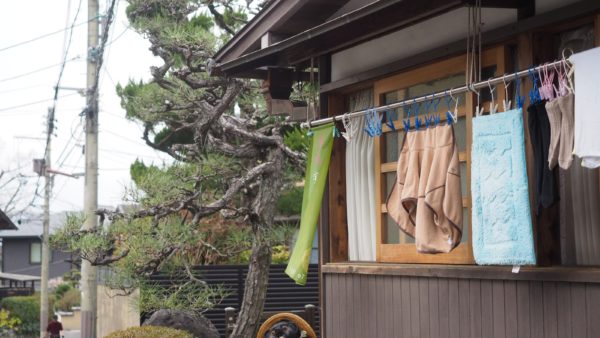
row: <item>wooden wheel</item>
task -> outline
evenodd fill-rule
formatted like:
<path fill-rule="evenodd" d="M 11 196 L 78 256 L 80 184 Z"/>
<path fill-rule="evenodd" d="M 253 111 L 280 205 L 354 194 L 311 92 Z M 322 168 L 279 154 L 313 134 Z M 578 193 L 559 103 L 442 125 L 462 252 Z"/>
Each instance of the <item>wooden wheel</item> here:
<path fill-rule="evenodd" d="M 264 338 L 265 335 L 272 326 L 273 325 L 281 321 L 287 320 L 293 323 L 297 326 L 300 331 L 305 331 L 309 338 L 315 338 L 317 337 L 314 331 L 308 323 L 301 317 L 297 315 L 292 313 L 285 312 L 276 314 L 268 318 L 260 327 L 258 333 L 257 338 Z"/>

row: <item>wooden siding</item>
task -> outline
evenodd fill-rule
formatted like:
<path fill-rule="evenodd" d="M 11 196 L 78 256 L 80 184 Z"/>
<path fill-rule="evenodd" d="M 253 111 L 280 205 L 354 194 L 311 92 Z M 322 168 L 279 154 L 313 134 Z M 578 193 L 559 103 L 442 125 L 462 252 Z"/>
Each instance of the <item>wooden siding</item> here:
<path fill-rule="evenodd" d="M 430 277 L 327 273 L 323 275 L 326 298 L 325 338 L 368 337 L 408 337 L 431 338 L 444 337 L 479 338 L 483 337 L 500 338 L 506 337 L 543 338 L 561 337 L 578 338 L 591 338 L 600 337 L 600 321 L 597 317 L 600 312 L 600 284 L 572 282 L 443 278 Z"/>

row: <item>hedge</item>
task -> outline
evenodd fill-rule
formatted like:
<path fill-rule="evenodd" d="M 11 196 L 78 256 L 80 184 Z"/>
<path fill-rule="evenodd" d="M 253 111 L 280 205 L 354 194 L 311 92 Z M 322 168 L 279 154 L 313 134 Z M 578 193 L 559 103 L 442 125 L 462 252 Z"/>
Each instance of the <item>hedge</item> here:
<path fill-rule="evenodd" d="M 40 294 L 37 293 L 31 296 L 20 296 L 6 297 L 0 301 L 0 309 L 4 309 L 10 312 L 12 316 L 19 318 L 22 322 L 19 326 L 19 334 L 24 335 L 39 335 Z M 51 320 L 53 314 L 54 304 L 54 298 L 49 296 L 49 316 L 48 320 Z"/>
<path fill-rule="evenodd" d="M 167 337 L 172 338 L 193 338 L 192 334 L 191 334 L 186 331 L 165 327 L 153 326 L 144 326 L 140 327 L 135 327 L 129 328 L 125 330 L 114 332 L 104 337 L 105 338 L 163 338 Z"/>
<path fill-rule="evenodd" d="M 20 319 L 21 323 L 19 326 L 19 334 L 30 334 L 39 333 L 39 319 L 40 309 L 39 296 L 15 296 L 5 298 L 0 301 L 0 308 L 7 310 L 14 316 Z"/>

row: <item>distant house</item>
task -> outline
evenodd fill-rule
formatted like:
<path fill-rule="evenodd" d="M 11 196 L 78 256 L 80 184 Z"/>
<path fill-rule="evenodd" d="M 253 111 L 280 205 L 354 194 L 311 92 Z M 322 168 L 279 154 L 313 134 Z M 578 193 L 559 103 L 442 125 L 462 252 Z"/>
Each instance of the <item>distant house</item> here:
<path fill-rule="evenodd" d="M 41 218 L 33 217 L 34 218 L 24 220 L 17 226 L 11 223 L 14 228 L 4 228 L 0 222 L 0 239 L 2 242 L 2 272 L 26 275 L 37 276 L 41 276 L 41 254 L 42 222 Z M 50 279 L 62 276 L 72 268 L 72 254 L 52 249 L 49 274 Z M 65 218 L 63 213 L 52 217 L 51 230 L 61 226 Z"/>
<path fill-rule="evenodd" d="M 17 230 L 18 228 L 16 226 L 8 216 L 1 210 L 0 211 L 0 230 Z"/>

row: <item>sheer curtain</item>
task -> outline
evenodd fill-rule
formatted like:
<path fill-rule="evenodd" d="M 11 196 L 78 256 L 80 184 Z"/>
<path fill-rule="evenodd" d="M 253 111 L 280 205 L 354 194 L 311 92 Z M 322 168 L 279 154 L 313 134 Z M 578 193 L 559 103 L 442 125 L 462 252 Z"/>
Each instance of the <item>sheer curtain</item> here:
<path fill-rule="evenodd" d="M 350 261 L 376 261 L 375 244 L 375 225 L 376 221 L 375 210 L 375 183 L 373 139 L 364 132 L 365 126 L 365 121 L 364 117 L 352 119 L 351 123 L 356 125 L 356 133 L 346 144 L 346 189 L 349 257 Z M 353 111 L 367 108 L 372 106 L 372 90 L 364 90 L 348 96 L 348 110 Z"/>
<path fill-rule="evenodd" d="M 599 177 L 600 171 L 596 169 L 592 170 L 581 166 L 581 159 L 574 157 L 571 167 L 567 170 L 560 169 L 559 175 L 560 193 L 561 252 L 563 264 L 576 265 L 600 265 L 600 182 Z M 562 57 L 562 50 L 569 48 L 575 52 L 586 50 L 594 47 L 594 31 L 593 26 L 586 26 L 579 29 L 563 33 L 559 37 L 559 57 Z"/>

